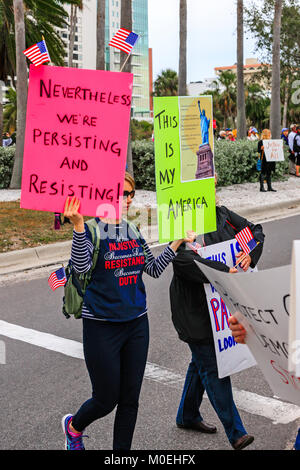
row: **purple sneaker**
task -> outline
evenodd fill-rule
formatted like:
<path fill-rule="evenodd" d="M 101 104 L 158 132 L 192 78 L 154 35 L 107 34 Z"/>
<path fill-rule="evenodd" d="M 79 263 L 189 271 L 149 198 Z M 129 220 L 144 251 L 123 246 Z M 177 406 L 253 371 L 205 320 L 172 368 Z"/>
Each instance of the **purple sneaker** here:
<path fill-rule="evenodd" d="M 82 441 L 82 437 L 89 437 L 87 436 L 83 436 L 83 433 L 79 433 L 78 435 L 74 435 L 70 433 L 69 428 L 69 424 L 72 419 L 73 416 L 69 414 L 70 415 L 65 415 L 62 419 L 62 425 L 65 436 L 65 450 L 85 450 L 85 448 Z"/>

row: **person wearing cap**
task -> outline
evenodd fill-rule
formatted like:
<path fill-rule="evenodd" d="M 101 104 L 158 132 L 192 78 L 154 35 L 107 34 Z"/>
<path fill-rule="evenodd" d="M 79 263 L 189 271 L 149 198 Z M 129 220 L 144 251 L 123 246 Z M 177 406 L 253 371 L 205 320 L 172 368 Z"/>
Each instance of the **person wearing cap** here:
<path fill-rule="evenodd" d="M 283 128 L 281 134 L 281 138 L 287 146 L 289 145 L 288 142 L 288 137 L 289 129 L 287 128 Z"/>
<path fill-rule="evenodd" d="M 234 136 L 232 131 L 230 131 L 227 136 L 227 140 L 234 142 L 236 140 Z"/>
<path fill-rule="evenodd" d="M 218 142 L 220 140 L 225 140 L 226 138 L 226 132 L 223 130 L 222 129 L 219 133 L 218 140 L 217 138 Z"/>
<path fill-rule="evenodd" d="M 288 136 L 289 154 L 289 172 L 291 175 L 295 175 L 296 174 L 295 155 L 293 148 L 295 136 L 296 136 L 296 129 L 297 125 L 295 124 L 291 124 L 290 127 L 290 132 Z"/>
<path fill-rule="evenodd" d="M 251 126 L 248 132 L 248 140 L 253 141 L 259 140 L 258 139 L 258 132 L 256 128 L 252 127 Z"/>

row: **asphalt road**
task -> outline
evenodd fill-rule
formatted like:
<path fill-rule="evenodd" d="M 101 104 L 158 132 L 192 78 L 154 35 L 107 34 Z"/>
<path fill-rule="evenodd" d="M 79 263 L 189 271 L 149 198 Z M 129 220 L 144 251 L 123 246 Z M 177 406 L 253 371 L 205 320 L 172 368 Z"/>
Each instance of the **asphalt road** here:
<path fill-rule="evenodd" d="M 62 288 L 52 292 L 46 284 L 51 268 L 34 276 L 28 273 L 11 283 L 0 282 L 0 321 L 23 327 L 24 336 L 14 339 L 0 335 L 0 358 L 2 349 L 0 400 L 1 404 L 0 415 L 1 428 L 0 449 L 23 450 L 63 450 L 64 442 L 60 420 L 65 413 L 74 413 L 82 402 L 90 397 L 90 383 L 84 362 L 81 357 L 73 357 L 73 346 L 81 342 L 81 321 L 72 319 L 66 320 L 61 313 Z M 192 431 L 180 430 L 175 426 L 175 418 L 181 394 L 182 384 L 190 358 L 189 348 L 179 340 L 171 322 L 168 293 L 172 271 L 170 266 L 159 280 L 144 277 L 147 290 L 151 339 L 147 370 L 141 393 L 139 414 L 132 448 L 148 450 L 231 450 L 224 431 L 207 398 L 203 402 L 201 409 L 204 419 L 218 426 L 218 432 L 214 435 L 198 434 Z M 255 440 L 248 450 L 282 450 L 291 448 L 300 423 L 298 418 L 285 423 L 274 424 L 274 420 L 254 408 L 246 411 L 243 405 L 243 395 L 250 391 L 254 397 L 263 397 L 272 403 L 273 394 L 257 366 L 232 376 L 233 388 L 240 396 L 238 407 L 248 433 L 255 435 Z M 300 216 L 263 224 L 266 240 L 259 269 L 266 269 L 291 263 L 291 241 L 300 238 Z M 90 426 L 86 432 L 90 436 L 86 441 L 87 449 L 112 449 L 113 413 Z M 77 342 L 67 344 L 69 355 L 50 350 L 51 337 L 47 338 L 44 333 Z M 38 347 L 33 338 L 39 338 L 42 344 Z M 159 247 L 152 250 L 156 255 L 161 251 Z"/>

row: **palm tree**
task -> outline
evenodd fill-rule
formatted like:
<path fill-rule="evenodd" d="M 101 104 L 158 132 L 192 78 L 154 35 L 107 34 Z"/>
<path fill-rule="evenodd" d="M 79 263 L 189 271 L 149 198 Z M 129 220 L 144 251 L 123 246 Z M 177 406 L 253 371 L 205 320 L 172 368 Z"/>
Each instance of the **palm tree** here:
<path fill-rule="evenodd" d="M 255 83 L 248 83 L 245 88 L 246 113 L 249 126 L 252 125 L 259 129 L 266 127 L 269 120 L 270 100 L 265 91 L 259 84 Z"/>
<path fill-rule="evenodd" d="M 97 0 L 97 43 L 96 70 L 105 70 L 105 0 Z"/>
<path fill-rule="evenodd" d="M 69 18 L 70 18 L 69 39 L 69 50 L 68 65 L 69 67 L 73 67 L 73 54 L 75 39 L 77 20 L 77 15 L 78 7 L 81 11 L 83 8 L 83 4 L 82 0 L 79 0 L 79 1 L 78 5 L 71 5 L 70 13 Z"/>
<path fill-rule="evenodd" d="M 2 146 L 3 124 L 3 91 L 2 89 L 3 85 L 7 84 L 7 79 L 10 75 L 14 80 L 15 60 L 15 43 L 14 36 L 11 30 L 8 26 L 8 24 L 12 24 L 14 20 L 13 10 L 8 7 L 7 3 L 0 1 L 0 88 L 0 146 Z"/>
<path fill-rule="evenodd" d="M 244 39 L 243 16 L 243 0 L 237 0 L 237 137 L 242 138 L 246 137 L 247 130 L 246 127 L 245 99 L 244 86 L 244 60 L 243 47 Z"/>
<path fill-rule="evenodd" d="M 186 78 L 187 74 L 186 55 L 187 30 L 187 4 L 186 0 L 180 0 L 179 18 L 180 24 L 180 37 L 179 60 L 178 83 L 178 92 L 179 96 L 186 96 Z"/>
<path fill-rule="evenodd" d="M 271 134 L 274 139 L 278 138 L 279 140 L 281 133 L 281 110 L 280 87 L 281 83 L 280 66 L 280 42 L 281 26 L 282 0 L 275 0 L 274 22 L 273 25 L 273 42 L 272 57 L 273 55 L 272 64 L 272 84 L 271 107 L 271 114 L 270 118 Z"/>
<path fill-rule="evenodd" d="M 10 87 L 7 92 L 6 96 L 8 100 L 4 107 L 4 111 L 3 115 L 4 121 L 4 131 L 9 133 L 10 134 L 14 133 L 16 131 L 17 111 L 17 96 L 16 91 L 14 88 Z"/>
<path fill-rule="evenodd" d="M 121 26 L 127 30 L 132 31 L 132 0 L 121 0 Z M 133 176 L 133 163 L 132 159 L 131 136 L 131 126 L 129 126 L 128 146 L 127 153 L 127 169 L 129 173 Z M 120 67 L 127 59 L 127 61 L 122 71 L 127 72 L 131 72 L 131 56 L 128 57 L 126 53 L 120 51 Z"/>
<path fill-rule="evenodd" d="M 68 25 L 68 14 L 64 8 L 64 5 L 71 4 L 80 5 L 81 0 L 23 0 L 25 29 L 26 35 L 25 44 L 26 48 L 41 40 L 42 35 L 45 37 L 52 63 L 59 65 L 64 65 L 64 44 L 56 28 L 62 28 Z M 6 78 L 8 74 L 14 80 L 16 72 L 16 60 L 15 53 L 16 49 L 14 32 L 15 28 L 14 23 L 14 15 L 13 0 L 0 0 L 0 77 L 7 69 Z"/>
<path fill-rule="evenodd" d="M 223 114 L 224 122 L 224 127 L 228 127 L 229 121 L 234 122 L 235 117 L 236 99 L 235 93 L 235 89 L 234 85 L 236 84 L 236 74 L 232 72 L 228 71 L 224 71 L 220 73 L 218 78 L 218 82 L 225 90 L 221 93 L 220 100 L 220 106 L 222 110 Z"/>
<path fill-rule="evenodd" d="M 159 97 L 160 96 L 178 96 L 178 76 L 176 72 L 170 69 L 165 69 L 161 73 L 157 78 L 154 83 L 154 91 L 153 96 Z"/>
<path fill-rule="evenodd" d="M 25 46 L 25 33 L 24 10 L 23 0 L 13 0 L 14 12 L 15 33 L 16 53 L 16 64 L 17 86 L 17 131 L 16 150 L 12 175 L 10 186 L 11 189 L 17 189 L 21 187 L 21 181 L 23 161 L 23 155 L 25 135 L 26 108 L 27 104 L 27 68 L 25 55 L 23 53 Z"/>
<path fill-rule="evenodd" d="M 14 164 L 10 186 L 12 188 L 20 188 L 21 182 L 25 133 L 26 108 L 27 104 L 27 67 L 26 58 L 23 52 L 25 48 L 40 40 L 43 34 L 47 39 L 47 45 L 52 61 L 62 65 L 64 52 L 63 48 L 63 44 L 54 26 L 61 27 L 66 24 L 67 13 L 63 8 L 62 3 L 74 3 L 78 4 L 79 0 L 42 0 L 0 0 L 0 12 L 6 17 L 2 17 L 1 24 L 3 23 L 4 33 L 2 40 L 6 40 L 6 44 L 10 47 L 4 47 L 5 55 L 0 62 L 1 67 L 0 71 L 0 75 L 6 72 L 5 63 L 10 65 L 9 73 L 12 79 L 17 75 L 17 130 L 16 151 Z M 13 39 L 12 30 L 16 31 Z M 13 52 L 13 44 L 16 48 Z"/>

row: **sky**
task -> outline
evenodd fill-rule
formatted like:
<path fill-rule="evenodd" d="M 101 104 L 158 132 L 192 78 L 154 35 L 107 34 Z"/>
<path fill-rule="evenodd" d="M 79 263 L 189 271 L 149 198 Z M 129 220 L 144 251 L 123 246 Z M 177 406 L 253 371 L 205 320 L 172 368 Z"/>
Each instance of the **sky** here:
<path fill-rule="evenodd" d="M 211 78 L 215 76 L 214 67 L 232 65 L 236 62 L 236 0 L 187 0 L 187 82 L 202 81 L 206 78 Z M 179 52 L 179 0 L 148 0 L 148 15 L 149 47 L 153 49 L 153 79 L 155 80 L 162 70 L 170 68 L 178 72 Z M 244 59 L 257 57 L 254 39 L 244 37 Z"/>

